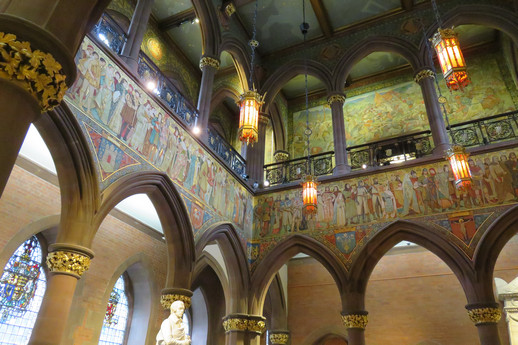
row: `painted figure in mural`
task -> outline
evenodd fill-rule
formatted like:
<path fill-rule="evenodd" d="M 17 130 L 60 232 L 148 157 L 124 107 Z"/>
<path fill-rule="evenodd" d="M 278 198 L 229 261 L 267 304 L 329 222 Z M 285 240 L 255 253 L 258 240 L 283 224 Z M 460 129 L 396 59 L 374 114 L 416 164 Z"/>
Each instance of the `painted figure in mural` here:
<path fill-rule="evenodd" d="M 292 211 L 292 202 L 289 198 L 288 195 L 285 195 L 285 199 L 281 202 L 282 211 L 281 228 L 281 232 L 282 234 L 286 234 L 290 232 L 292 232 L 293 228 L 292 227 L 293 220 L 291 219 L 293 218 Z"/>
<path fill-rule="evenodd" d="M 303 204 L 302 199 L 297 197 L 296 195 L 292 195 L 293 209 L 292 220 L 291 231 L 293 232 L 297 232 L 301 230 L 302 230 L 302 221 L 303 219 L 302 214 L 302 210 Z"/>
<path fill-rule="evenodd" d="M 358 200 L 357 209 L 357 213 L 361 218 L 362 222 L 371 221 L 371 214 L 369 204 L 369 200 L 371 200 L 369 191 L 365 185 L 365 183 L 362 179 L 358 182 L 357 193 L 357 202 Z"/>
<path fill-rule="evenodd" d="M 376 219 L 381 219 L 383 214 L 383 210 L 384 208 L 382 194 L 381 196 L 382 190 L 381 191 L 382 187 L 378 182 L 378 178 L 374 178 L 370 190 L 372 196 L 373 214 Z"/>
<path fill-rule="evenodd" d="M 343 193 L 338 189 L 338 185 L 333 188 L 333 193 L 335 197 L 333 215 L 334 213 L 334 224 L 339 227 L 341 227 L 345 226 L 347 222 L 346 219 L 345 199 Z"/>
<path fill-rule="evenodd" d="M 269 198 L 265 198 L 263 203 L 262 212 L 263 210 L 262 224 L 262 228 L 260 234 L 263 237 L 268 235 L 270 231 L 270 226 L 271 210 L 270 203 L 272 199 L 271 197 Z"/>
<path fill-rule="evenodd" d="M 406 173 L 403 180 L 403 186 L 404 204 L 403 209 L 402 216 L 406 216 L 413 215 L 421 213 L 416 192 L 415 191 L 414 184 L 411 178 L 411 174 Z"/>
<path fill-rule="evenodd" d="M 113 95 L 112 107 L 110 108 L 113 110 L 108 125 L 111 130 L 118 136 L 121 130 L 122 122 L 121 111 L 126 101 L 126 93 L 128 88 L 128 84 L 127 80 L 123 78 L 116 86 L 115 89 L 116 90 Z"/>
<path fill-rule="evenodd" d="M 390 188 L 390 183 L 387 183 L 383 190 L 381 194 L 383 200 L 384 210 L 384 216 L 387 218 L 395 218 L 397 213 L 396 202 L 396 201 L 395 197 Z"/>
<path fill-rule="evenodd" d="M 357 222 L 357 203 L 356 199 L 357 199 L 356 185 L 350 186 L 347 182 L 344 187 L 343 195 L 345 199 L 345 212 L 346 224 L 350 225 Z"/>
<path fill-rule="evenodd" d="M 322 194 L 322 198 L 324 210 L 324 222 L 328 223 L 328 224 L 332 223 L 334 218 L 333 215 L 334 208 L 335 194 L 331 192 L 329 187 L 327 186 L 326 185 L 324 193 Z"/>
<path fill-rule="evenodd" d="M 156 338 L 156 345 L 191 345 L 191 340 L 190 336 L 186 333 L 185 326 L 183 322 L 183 317 L 185 309 L 184 302 L 177 300 L 172 303 L 170 309 L 170 315 L 167 319 L 162 322 L 161 326 Z"/>
<path fill-rule="evenodd" d="M 389 182 L 389 186 L 390 190 L 394 196 L 396 204 L 396 209 L 398 212 L 402 212 L 404 203 L 403 190 L 403 184 L 399 176 L 400 175 L 391 175 L 390 181 Z"/>
<path fill-rule="evenodd" d="M 98 53 L 94 51 L 90 57 L 84 63 L 82 72 L 84 77 L 81 88 L 79 92 L 80 99 L 79 100 L 79 105 L 83 110 L 90 111 L 93 105 L 93 101 L 95 96 L 95 92 L 99 89 L 100 83 L 101 70 L 101 66 Z"/>
<path fill-rule="evenodd" d="M 518 196 L 518 160 L 516 155 L 513 151 L 509 154 L 509 158 L 505 163 L 509 172 L 511 175 L 512 185 L 513 189 L 513 193 L 515 197 L 515 200 Z"/>

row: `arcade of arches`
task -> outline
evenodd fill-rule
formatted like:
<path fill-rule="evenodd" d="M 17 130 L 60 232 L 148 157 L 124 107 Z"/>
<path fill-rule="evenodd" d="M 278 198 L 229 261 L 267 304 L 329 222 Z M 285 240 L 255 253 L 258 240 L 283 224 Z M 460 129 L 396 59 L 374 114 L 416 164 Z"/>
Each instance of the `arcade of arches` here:
<path fill-rule="evenodd" d="M 426 42 L 438 28 L 430 0 L 306 0 L 310 29 L 306 46 L 301 45 L 302 0 L 259 0 L 257 23 L 258 52 L 252 69 L 249 49 L 255 2 L 250 0 L 0 0 L 0 163 L 0 344 L 153 344 L 171 303 L 180 299 L 186 306 L 184 322 L 193 344 L 393 345 L 518 345 L 518 0 L 436 0 L 444 27 L 456 26 L 472 83 L 463 91 L 449 92 Z M 237 139 L 238 95 L 253 87 L 266 96 L 259 122 L 259 142 L 245 146 Z M 307 115 L 312 129 L 310 161 L 319 178 L 317 214 L 303 214 L 299 182 L 306 168 L 305 126 Z M 456 190 L 444 153 L 454 141 L 468 147 L 473 184 L 468 190 Z M 308 73 L 309 109 L 306 116 L 304 73 Z M 437 99 L 444 94 L 444 109 Z"/>

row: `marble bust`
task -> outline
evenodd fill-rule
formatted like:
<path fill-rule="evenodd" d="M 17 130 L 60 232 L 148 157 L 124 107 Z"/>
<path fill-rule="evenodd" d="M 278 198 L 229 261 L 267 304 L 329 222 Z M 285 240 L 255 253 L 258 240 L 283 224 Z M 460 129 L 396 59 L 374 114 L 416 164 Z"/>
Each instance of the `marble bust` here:
<path fill-rule="evenodd" d="M 191 340 L 190 335 L 186 334 L 184 325 L 183 320 L 183 316 L 185 309 L 185 304 L 181 301 L 176 301 L 171 304 L 170 311 L 170 315 L 167 319 L 162 322 L 160 330 L 157 335 L 156 340 L 156 345 L 191 345 Z"/>

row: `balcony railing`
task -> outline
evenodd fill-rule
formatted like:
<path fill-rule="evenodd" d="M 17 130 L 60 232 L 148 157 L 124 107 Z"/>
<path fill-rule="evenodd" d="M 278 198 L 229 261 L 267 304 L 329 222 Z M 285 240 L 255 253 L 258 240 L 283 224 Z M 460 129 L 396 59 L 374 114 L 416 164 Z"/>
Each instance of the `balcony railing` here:
<path fill-rule="evenodd" d="M 161 71 L 146 54 L 141 51 L 139 54 L 138 67 L 138 74 L 145 86 L 163 100 L 167 105 L 189 128 L 193 128 L 197 122 L 198 112 L 197 108 L 193 106 Z"/>
<path fill-rule="evenodd" d="M 265 178 L 271 185 L 275 185 L 301 180 L 305 174 L 311 172 L 316 176 L 321 176 L 331 174 L 333 170 L 333 165 L 334 151 L 330 151 L 310 156 L 308 166 L 308 161 L 307 157 L 304 157 L 266 165 L 264 166 Z"/>
<path fill-rule="evenodd" d="M 518 110 L 510 112 L 457 124 L 451 126 L 450 135 L 455 142 L 466 147 L 479 146 L 506 141 L 518 138 Z"/>
<path fill-rule="evenodd" d="M 94 27 L 92 31 L 93 36 L 107 46 L 114 52 L 117 54 L 120 54 L 127 39 L 127 36 L 125 32 L 109 14 L 103 13 L 100 20 Z"/>
<path fill-rule="evenodd" d="M 228 167 L 230 167 L 234 172 L 240 176 L 246 175 L 246 162 L 244 158 L 229 144 L 226 141 L 217 131 L 210 127 L 207 128 L 208 138 L 208 143 L 209 147 L 221 157 Z"/>
<path fill-rule="evenodd" d="M 424 131 L 414 134 L 370 143 L 363 145 L 352 146 L 347 148 L 351 168 L 356 169 L 374 166 L 387 165 L 406 161 L 424 156 L 432 153 L 433 147 L 431 139 L 431 131 Z"/>

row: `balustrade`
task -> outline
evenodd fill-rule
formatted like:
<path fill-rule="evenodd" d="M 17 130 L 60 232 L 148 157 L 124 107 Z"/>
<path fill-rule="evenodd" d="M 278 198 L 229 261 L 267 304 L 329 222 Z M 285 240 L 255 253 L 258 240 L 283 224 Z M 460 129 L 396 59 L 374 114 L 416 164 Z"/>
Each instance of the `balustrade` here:
<path fill-rule="evenodd" d="M 208 144 L 210 148 L 222 158 L 226 165 L 232 169 L 235 173 L 244 178 L 246 175 L 246 162 L 244 158 L 214 129 L 209 127 L 207 128 L 208 138 Z"/>
<path fill-rule="evenodd" d="M 108 47 L 117 54 L 120 54 L 125 43 L 127 39 L 126 33 L 111 16 L 104 12 L 98 23 L 94 27 L 92 31 L 93 36 L 99 41 Z"/>

